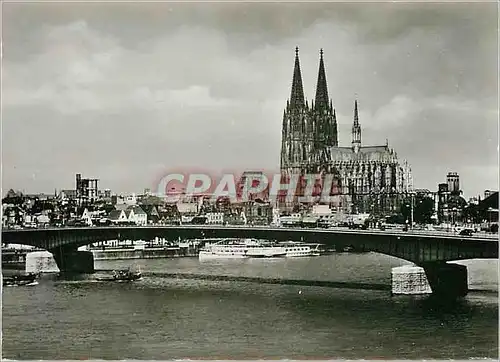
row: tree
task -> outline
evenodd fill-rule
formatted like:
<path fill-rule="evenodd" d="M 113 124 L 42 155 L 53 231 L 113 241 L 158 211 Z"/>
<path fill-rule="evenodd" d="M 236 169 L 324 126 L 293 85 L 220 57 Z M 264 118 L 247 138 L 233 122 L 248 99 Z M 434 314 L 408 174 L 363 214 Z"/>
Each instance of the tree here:
<path fill-rule="evenodd" d="M 4 204 L 8 204 L 21 205 L 24 201 L 24 197 L 22 193 L 20 192 L 15 192 L 14 190 L 10 189 L 2 200 L 3 205 Z"/>
<path fill-rule="evenodd" d="M 469 204 L 464 210 L 464 219 L 467 221 L 475 223 L 479 223 L 482 221 L 480 209 L 478 205 L 473 204 Z"/>
<path fill-rule="evenodd" d="M 434 213 L 434 201 L 432 198 L 422 195 L 417 194 L 414 198 L 413 203 L 413 221 L 420 224 L 426 224 L 432 222 L 432 217 Z M 406 197 L 401 204 L 400 212 L 406 221 L 411 222 L 411 204 L 412 202 L 411 197 Z"/>
<path fill-rule="evenodd" d="M 34 203 L 32 207 L 31 206 L 31 211 L 33 214 L 40 213 L 45 210 L 50 210 L 51 212 L 54 210 L 54 206 L 51 202 L 47 201 L 42 201 L 37 199 Z"/>

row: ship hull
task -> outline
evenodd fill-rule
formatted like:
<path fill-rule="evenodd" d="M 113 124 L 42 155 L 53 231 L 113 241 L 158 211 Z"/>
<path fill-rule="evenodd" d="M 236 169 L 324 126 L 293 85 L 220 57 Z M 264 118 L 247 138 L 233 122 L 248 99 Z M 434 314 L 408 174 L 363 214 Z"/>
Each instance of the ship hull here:
<path fill-rule="evenodd" d="M 225 254 L 214 252 L 200 251 L 199 254 L 199 259 L 201 260 L 222 259 L 245 259 L 250 257 L 244 254 L 235 254 L 223 253 Z"/>

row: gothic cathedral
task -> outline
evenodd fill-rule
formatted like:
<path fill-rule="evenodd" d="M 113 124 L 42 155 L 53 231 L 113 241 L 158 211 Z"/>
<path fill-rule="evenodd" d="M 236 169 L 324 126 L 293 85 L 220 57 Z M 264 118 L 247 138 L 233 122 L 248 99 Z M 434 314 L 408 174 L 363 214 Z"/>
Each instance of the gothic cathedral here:
<path fill-rule="evenodd" d="M 354 103 L 354 117 L 351 135 L 351 144 L 348 148 L 339 146 L 336 112 L 329 97 L 322 49 L 320 53 L 319 68 L 315 99 L 309 104 L 304 95 L 298 49 L 296 48 L 291 94 L 283 114 L 281 154 L 281 171 L 284 176 L 309 173 L 335 175 L 336 191 L 331 206 L 335 212 L 352 213 L 390 214 L 397 211 L 401 201 L 412 189 L 411 169 L 406 161 L 400 162 L 395 151 L 389 146 L 387 141 L 385 145 L 367 146 L 362 145 L 361 128 L 359 120 L 357 99 Z M 292 205 L 282 205 L 288 208 Z"/>

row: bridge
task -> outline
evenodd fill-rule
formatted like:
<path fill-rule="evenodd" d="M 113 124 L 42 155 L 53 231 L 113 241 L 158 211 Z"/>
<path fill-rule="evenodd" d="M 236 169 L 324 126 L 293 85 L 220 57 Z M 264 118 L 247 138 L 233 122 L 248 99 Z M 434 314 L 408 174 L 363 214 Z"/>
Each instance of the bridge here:
<path fill-rule="evenodd" d="M 362 251 L 371 251 L 396 257 L 409 261 L 424 268 L 433 292 L 460 295 L 467 294 L 467 270 L 465 266 L 446 263 L 450 261 L 473 259 L 498 258 L 498 237 L 455 235 L 457 234 L 402 232 L 373 230 L 319 229 L 268 227 L 198 225 L 183 225 L 179 226 L 120 226 L 76 228 L 63 228 L 2 230 L 2 243 L 29 245 L 47 250 L 52 253 L 60 270 L 64 272 L 90 273 L 94 271 L 93 257 L 91 252 L 77 251 L 79 247 L 102 241 L 113 240 L 152 240 L 158 237 L 170 240 L 218 238 L 251 238 L 274 241 L 298 241 L 324 244 L 328 247 L 344 248 L 350 246 Z"/>

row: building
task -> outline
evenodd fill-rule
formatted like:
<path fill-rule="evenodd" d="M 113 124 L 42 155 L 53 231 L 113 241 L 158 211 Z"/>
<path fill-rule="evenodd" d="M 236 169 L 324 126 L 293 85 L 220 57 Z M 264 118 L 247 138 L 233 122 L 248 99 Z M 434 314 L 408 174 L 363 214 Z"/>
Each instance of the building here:
<path fill-rule="evenodd" d="M 138 204 L 137 203 L 137 196 L 133 193 L 134 194 L 126 195 L 112 195 L 111 200 L 112 204 L 117 205 L 125 205 L 129 206 Z"/>
<path fill-rule="evenodd" d="M 110 189 L 107 189 L 103 190 L 99 190 L 99 198 L 104 200 L 111 201 L 112 195 L 112 194 Z"/>
<path fill-rule="evenodd" d="M 84 205 L 90 203 L 92 203 L 98 199 L 99 192 L 98 191 L 98 179 L 93 179 L 87 178 L 83 179 L 80 174 L 76 174 L 76 197 L 79 205 Z"/>
<path fill-rule="evenodd" d="M 127 223 L 129 222 L 127 214 L 126 215 L 125 210 L 112 210 L 109 214 L 107 219 L 113 223 Z"/>
<path fill-rule="evenodd" d="M 76 200 L 77 198 L 77 191 L 75 190 L 61 190 L 58 196 L 59 200 L 61 200 L 61 202 L 66 203 L 72 200 Z"/>
<path fill-rule="evenodd" d="M 207 224 L 223 224 L 224 222 L 224 213 L 220 212 L 209 212 L 205 214 L 205 215 L 207 219 Z"/>
<path fill-rule="evenodd" d="M 295 64 L 293 74 L 291 94 L 283 114 L 280 172 L 285 177 L 302 173 L 323 173 L 335 175 L 335 180 L 329 194 L 333 196 L 332 207 L 333 212 L 364 213 L 391 213 L 398 210 L 401 200 L 412 188 L 411 169 L 406 161 L 400 161 L 394 149 L 389 147 L 388 141 L 383 145 L 363 145 L 362 140 L 362 131 L 359 116 L 357 99 L 354 103 L 354 112 L 350 146 L 339 146 L 336 111 L 328 94 L 326 74 L 323 58 L 323 50 L 321 50 L 315 99 L 309 104 L 304 95 L 298 49 L 296 48 Z M 297 204 L 296 200 L 290 205 L 283 205 L 282 198 L 280 208 L 289 209 Z"/>
<path fill-rule="evenodd" d="M 455 224 L 462 221 L 464 208 L 466 207 L 467 203 L 461 196 L 462 192 L 460 188 L 459 176 L 457 172 L 449 172 L 446 177 L 446 183 L 441 183 L 438 185 L 437 200 L 437 211 L 438 221 L 441 223 L 448 223 Z"/>
<path fill-rule="evenodd" d="M 459 195 L 462 193 L 460 189 L 460 185 L 459 176 L 457 172 L 450 172 L 447 174 L 447 178 L 448 192 L 452 195 Z"/>
<path fill-rule="evenodd" d="M 125 211 L 128 217 L 129 221 L 133 222 L 137 225 L 143 226 L 147 225 L 147 214 L 140 206 L 136 205 L 130 205 Z"/>
<path fill-rule="evenodd" d="M 468 201 L 468 205 L 477 205 L 475 206 L 479 205 L 480 199 L 480 197 L 470 197 Z"/>
<path fill-rule="evenodd" d="M 244 171 L 240 179 L 235 186 L 238 199 L 241 200 L 245 190 L 254 189 L 259 188 L 259 183 L 265 176 L 262 171 Z M 266 187 L 262 191 L 248 194 L 248 199 L 242 201 L 253 201 L 258 199 L 263 200 L 267 200 L 269 197 L 269 189 L 266 184 Z"/>
<path fill-rule="evenodd" d="M 243 210 L 247 223 L 254 225 L 268 225 L 272 223 L 273 219 L 273 206 L 268 202 L 263 201 L 259 199 L 258 200 L 245 202 L 241 203 L 243 207 Z"/>
<path fill-rule="evenodd" d="M 498 191 L 491 191 L 487 198 L 481 201 L 479 205 L 480 212 L 482 216 L 484 221 L 488 222 L 490 224 L 494 223 L 497 225 L 495 231 L 498 232 L 498 226 L 499 204 L 499 196 Z"/>
<path fill-rule="evenodd" d="M 497 191 L 489 190 L 485 190 L 484 193 L 484 199 L 486 199 L 492 195 L 493 194 L 499 192 Z"/>
<path fill-rule="evenodd" d="M 156 205 L 148 204 L 142 204 L 141 207 L 147 215 L 147 217 L 148 223 L 152 223 L 154 224 L 158 223 L 160 219 L 160 215 L 158 211 L 158 209 Z"/>
<path fill-rule="evenodd" d="M 125 223 L 134 224 L 138 225 L 143 226 L 147 225 L 148 218 L 146 213 L 140 206 L 134 205 L 128 205 L 125 209 L 122 205 L 118 205 L 116 209 L 111 211 L 107 219 L 113 223 Z"/>

